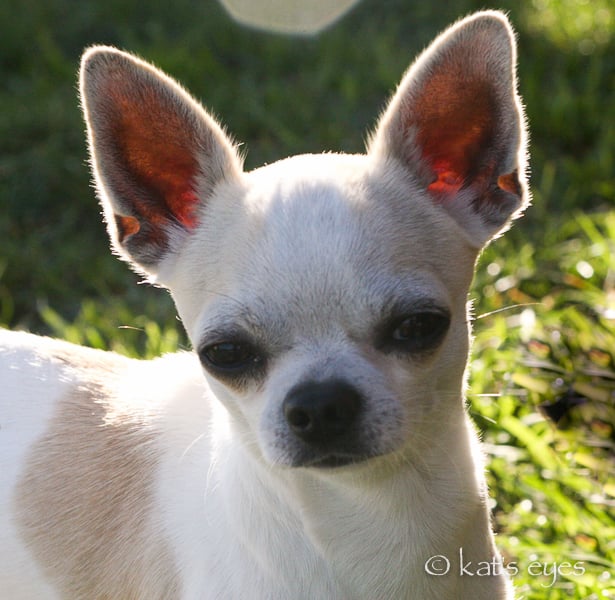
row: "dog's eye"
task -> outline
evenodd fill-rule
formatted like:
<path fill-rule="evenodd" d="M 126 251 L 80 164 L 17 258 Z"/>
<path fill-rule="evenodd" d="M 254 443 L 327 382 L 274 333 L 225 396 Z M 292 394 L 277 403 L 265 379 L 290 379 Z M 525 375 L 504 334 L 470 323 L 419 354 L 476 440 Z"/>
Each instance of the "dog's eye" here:
<path fill-rule="evenodd" d="M 227 375 L 242 374 L 251 369 L 258 366 L 262 361 L 262 357 L 254 347 L 249 342 L 229 341 L 223 341 L 204 346 L 199 352 L 199 356 L 204 366 L 210 370 L 218 373 Z"/>
<path fill-rule="evenodd" d="M 425 311 L 406 316 L 396 321 L 391 329 L 388 346 L 394 350 L 410 353 L 418 353 L 435 349 L 442 340 L 447 331 L 450 324 L 450 318 L 448 314 L 437 311 Z"/>

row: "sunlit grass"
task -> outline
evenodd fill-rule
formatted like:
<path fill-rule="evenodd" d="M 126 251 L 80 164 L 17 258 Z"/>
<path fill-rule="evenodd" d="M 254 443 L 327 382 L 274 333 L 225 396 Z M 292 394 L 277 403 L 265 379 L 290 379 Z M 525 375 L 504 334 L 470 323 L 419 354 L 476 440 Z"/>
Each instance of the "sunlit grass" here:
<path fill-rule="evenodd" d="M 518 236 L 500 239 L 485 253 L 474 289 L 478 314 L 487 313 L 483 319 L 478 318 L 471 370 L 471 409 L 481 428 L 490 455 L 489 476 L 496 504 L 494 512 L 500 545 L 509 563 L 518 570 L 513 578 L 524 599 L 615 598 L 615 480 L 613 476 L 615 449 L 615 223 L 615 212 L 591 216 L 580 214 L 566 222 L 545 229 L 541 247 L 530 244 L 516 247 Z"/>

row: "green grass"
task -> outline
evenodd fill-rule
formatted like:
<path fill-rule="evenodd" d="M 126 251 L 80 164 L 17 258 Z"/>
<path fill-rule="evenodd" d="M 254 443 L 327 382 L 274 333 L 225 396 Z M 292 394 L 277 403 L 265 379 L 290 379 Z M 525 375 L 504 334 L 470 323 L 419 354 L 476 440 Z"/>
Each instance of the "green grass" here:
<path fill-rule="evenodd" d="M 290 38 L 246 30 L 231 22 L 213 0 L 139 3 L 134 0 L 74 3 L 63 0 L 0 3 L 0 248 L 0 325 L 28 329 L 135 356 L 152 356 L 188 345 L 165 291 L 135 285 L 138 279 L 111 256 L 87 173 L 83 129 L 75 94 L 75 75 L 82 48 L 92 43 L 109 43 L 137 52 L 174 75 L 209 106 L 248 148 L 248 168 L 294 153 L 326 150 L 361 151 L 365 135 L 412 57 L 447 23 L 484 5 L 483 1 L 457 0 L 437 6 L 405 0 L 366 0 L 340 23 L 315 38 Z M 515 228 L 485 250 L 472 292 L 476 317 L 469 400 L 471 411 L 484 436 L 488 452 L 495 524 L 521 596 L 530 600 L 615 598 L 615 202 L 615 7 L 611 0 L 504 0 L 491 7 L 508 9 L 519 34 L 520 87 L 526 103 L 531 132 L 533 205 Z M 553 581 L 553 565 L 561 567 Z"/>
<path fill-rule="evenodd" d="M 519 236 L 497 240 L 484 255 L 474 288 L 476 312 L 476 333 L 471 370 L 471 410 L 484 435 L 490 456 L 489 477 L 496 501 L 494 510 L 500 545 L 511 564 L 519 566 L 515 581 L 525 598 L 615 598 L 615 538 L 613 461 L 615 410 L 615 372 L 614 299 L 615 211 L 588 216 L 579 212 L 557 226 L 546 226 L 540 243 L 518 242 Z M 582 574 L 572 568 L 562 568 L 560 576 L 552 583 L 552 568 L 565 563 L 578 566 Z"/>

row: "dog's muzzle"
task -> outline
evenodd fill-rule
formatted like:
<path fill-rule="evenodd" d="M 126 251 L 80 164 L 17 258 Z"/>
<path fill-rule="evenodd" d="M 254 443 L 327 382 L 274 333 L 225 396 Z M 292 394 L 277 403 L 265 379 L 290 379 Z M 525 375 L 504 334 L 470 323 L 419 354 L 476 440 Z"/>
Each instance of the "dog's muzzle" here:
<path fill-rule="evenodd" d="M 348 382 L 338 379 L 321 382 L 304 382 L 290 390 L 283 402 L 283 415 L 299 446 L 294 466 L 330 467 L 346 465 L 366 458 L 360 442 L 359 424 L 364 405 L 364 399 L 358 390 Z"/>

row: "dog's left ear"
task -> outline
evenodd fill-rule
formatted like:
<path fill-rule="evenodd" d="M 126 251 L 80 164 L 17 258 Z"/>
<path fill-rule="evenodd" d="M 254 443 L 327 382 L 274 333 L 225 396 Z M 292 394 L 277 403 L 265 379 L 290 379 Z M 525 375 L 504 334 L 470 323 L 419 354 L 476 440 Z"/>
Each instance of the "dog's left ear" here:
<path fill-rule="evenodd" d="M 505 16 L 497 11 L 486 11 L 462 20 L 440 35 L 409 69 L 383 116 L 370 145 L 370 153 L 380 158 L 397 160 L 410 170 L 432 201 L 449 213 L 466 232 L 471 243 L 478 248 L 507 226 L 529 201 L 525 178 L 526 146 L 525 124 L 521 102 L 516 90 L 516 52 L 514 35 Z"/>

